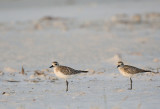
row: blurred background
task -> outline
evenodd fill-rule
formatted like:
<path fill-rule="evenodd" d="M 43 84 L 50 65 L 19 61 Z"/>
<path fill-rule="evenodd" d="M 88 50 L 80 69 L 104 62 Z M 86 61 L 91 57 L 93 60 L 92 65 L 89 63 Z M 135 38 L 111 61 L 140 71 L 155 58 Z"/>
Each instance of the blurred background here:
<path fill-rule="evenodd" d="M 19 69 L 23 65 L 29 69 L 46 68 L 49 66 L 52 61 L 59 61 L 59 63 L 65 64 L 76 67 L 93 68 L 112 66 L 117 62 L 117 56 L 122 58 L 125 61 L 129 63 L 138 64 L 141 66 L 143 62 L 147 63 L 145 67 L 151 66 L 158 67 L 159 63 L 159 55 L 160 51 L 159 46 L 160 13 L 159 5 L 160 1 L 158 0 L 109 0 L 40 0 L 0 0 L 0 53 L 0 69 L 4 70 L 10 67 L 14 69 Z"/>
<path fill-rule="evenodd" d="M 0 87 L 0 109 L 9 109 L 13 108 L 20 109 L 54 109 L 126 109 L 130 108 L 135 109 L 158 109 L 160 96 L 159 91 L 159 76 L 151 74 L 147 74 L 134 79 L 134 87 L 133 91 L 129 91 L 125 88 L 128 87 L 128 80 L 120 75 L 116 67 L 117 61 L 122 60 L 125 64 L 129 64 L 141 68 L 157 71 L 160 67 L 160 0 L 0 0 Z M 76 69 L 89 70 L 88 74 L 80 76 L 72 80 L 75 82 L 70 82 L 71 86 L 69 92 L 65 94 L 64 90 L 65 82 L 57 79 L 54 75 L 51 75 L 52 69 L 48 69 L 53 61 L 57 61 L 62 65 L 69 66 Z M 23 65 L 25 73 L 22 75 L 19 74 Z"/>

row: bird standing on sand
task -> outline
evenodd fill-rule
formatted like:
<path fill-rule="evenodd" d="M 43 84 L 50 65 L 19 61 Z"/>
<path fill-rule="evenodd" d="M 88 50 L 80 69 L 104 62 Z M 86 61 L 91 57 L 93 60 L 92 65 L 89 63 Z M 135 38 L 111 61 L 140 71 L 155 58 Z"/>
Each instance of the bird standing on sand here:
<path fill-rule="evenodd" d="M 146 72 L 150 72 L 152 71 L 140 69 L 133 66 L 128 65 L 124 65 L 124 64 L 121 60 L 120 62 L 119 60 L 118 65 L 117 67 L 119 71 L 122 75 L 130 78 L 130 84 L 131 82 L 129 90 L 132 90 L 132 81 L 131 77 L 135 74 Z"/>
<path fill-rule="evenodd" d="M 76 70 L 72 68 L 65 66 L 63 66 L 59 65 L 59 63 L 55 61 L 53 63 L 52 61 L 52 66 L 50 66 L 50 68 L 54 67 L 54 71 L 55 75 L 59 78 L 62 78 L 66 80 L 66 92 L 68 91 L 68 87 L 69 81 L 68 83 L 67 79 L 73 76 L 74 75 L 81 73 L 86 73 L 89 71 Z"/>

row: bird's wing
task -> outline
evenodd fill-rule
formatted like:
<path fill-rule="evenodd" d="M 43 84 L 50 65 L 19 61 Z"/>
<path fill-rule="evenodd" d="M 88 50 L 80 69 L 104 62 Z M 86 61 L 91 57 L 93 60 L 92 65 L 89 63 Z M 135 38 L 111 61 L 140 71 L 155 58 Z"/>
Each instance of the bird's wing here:
<path fill-rule="evenodd" d="M 131 74 L 141 73 L 144 72 L 148 72 L 148 71 L 134 67 L 135 66 L 124 65 L 124 67 L 123 67 L 125 71 Z"/>
<path fill-rule="evenodd" d="M 66 75 L 70 75 L 79 73 L 80 72 L 76 72 L 78 71 L 74 69 L 66 66 L 60 66 L 59 65 L 58 70 Z"/>

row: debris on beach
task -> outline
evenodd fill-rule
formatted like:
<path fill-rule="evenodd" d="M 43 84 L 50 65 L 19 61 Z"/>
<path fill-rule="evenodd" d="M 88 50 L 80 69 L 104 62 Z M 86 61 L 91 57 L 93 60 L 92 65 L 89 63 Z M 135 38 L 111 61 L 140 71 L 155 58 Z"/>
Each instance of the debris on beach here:
<path fill-rule="evenodd" d="M 27 72 L 26 74 L 23 66 L 22 67 L 21 72 L 18 72 L 23 75 L 27 75 Z"/>
<path fill-rule="evenodd" d="M 0 71 L 0 76 L 4 75 L 4 72 L 2 71 Z"/>
<path fill-rule="evenodd" d="M 12 79 L 8 80 L 4 80 L 7 82 L 20 82 L 20 81 Z"/>
<path fill-rule="evenodd" d="M 9 96 L 10 94 L 6 92 L 2 92 L 2 95 Z"/>

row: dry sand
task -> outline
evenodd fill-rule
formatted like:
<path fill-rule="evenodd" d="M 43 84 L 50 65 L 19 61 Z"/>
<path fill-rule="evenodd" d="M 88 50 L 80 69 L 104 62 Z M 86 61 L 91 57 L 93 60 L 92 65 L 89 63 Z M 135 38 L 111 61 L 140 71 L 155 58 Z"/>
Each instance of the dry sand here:
<path fill-rule="evenodd" d="M 130 64 L 138 67 L 155 71 L 160 67 L 160 6 L 159 8 L 160 1 L 156 0 L 145 0 L 135 1 L 129 0 L 117 1 L 91 1 L 93 2 L 82 0 L 83 1 L 65 0 L 57 2 L 49 0 L 46 2 L 18 0 L 16 1 L 6 0 L 8 1 L 1 0 L 0 5 L 0 58 L 0 109 L 62 109 L 146 109 L 159 109 L 160 93 L 160 74 L 145 73 L 134 77 L 133 80 L 133 91 L 127 90 L 129 86 L 129 79 L 121 76 L 116 68 L 116 62 L 119 60 L 123 60 L 126 64 Z M 51 65 L 51 61 L 58 61 L 60 64 L 69 66 L 78 69 L 89 70 L 89 73 L 80 75 L 70 80 L 69 88 L 69 92 L 65 93 L 65 81 L 56 78 L 51 69 L 47 68 Z M 23 65 L 24 73 L 20 71 Z"/>

